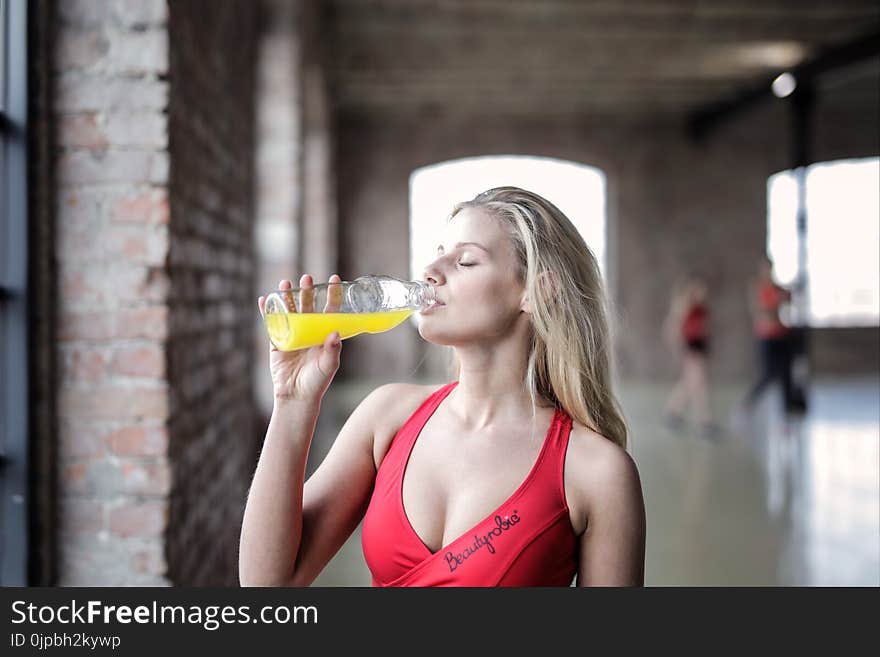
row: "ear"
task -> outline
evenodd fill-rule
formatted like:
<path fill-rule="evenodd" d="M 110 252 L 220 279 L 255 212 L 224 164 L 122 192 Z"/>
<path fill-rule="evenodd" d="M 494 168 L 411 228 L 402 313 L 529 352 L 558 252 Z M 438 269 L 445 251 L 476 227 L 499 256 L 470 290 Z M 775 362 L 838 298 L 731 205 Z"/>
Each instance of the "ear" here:
<path fill-rule="evenodd" d="M 561 279 L 557 272 L 546 271 L 538 274 L 536 281 L 537 294 L 543 302 L 549 305 L 555 302 L 558 297 L 561 290 Z M 534 305 L 533 300 L 529 298 L 527 290 L 523 295 L 521 306 L 521 311 L 531 314 L 534 312 Z"/>

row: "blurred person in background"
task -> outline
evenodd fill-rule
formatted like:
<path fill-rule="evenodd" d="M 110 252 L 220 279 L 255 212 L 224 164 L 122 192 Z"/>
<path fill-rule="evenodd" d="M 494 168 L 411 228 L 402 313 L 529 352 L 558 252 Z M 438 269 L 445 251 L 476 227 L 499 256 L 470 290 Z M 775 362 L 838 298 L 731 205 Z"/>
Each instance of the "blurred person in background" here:
<path fill-rule="evenodd" d="M 781 312 L 783 305 L 791 301 L 791 292 L 774 281 L 773 274 L 773 264 L 771 259 L 766 256 L 760 260 L 757 277 L 749 282 L 747 291 L 759 365 L 759 374 L 757 379 L 751 386 L 742 404 L 742 409 L 751 412 L 770 383 L 777 379 L 781 385 L 783 410 L 787 412 L 793 408 L 795 398 L 792 381 L 792 358 L 790 328 L 782 321 Z"/>
<path fill-rule="evenodd" d="M 710 404 L 708 379 L 709 325 L 708 288 L 704 280 L 696 276 L 691 276 L 674 291 L 663 329 L 665 341 L 681 358 L 681 374 L 665 405 L 665 415 L 667 423 L 672 429 L 679 429 L 684 426 L 687 406 L 691 409 L 693 421 L 705 437 L 713 438 L 718 435 L 719 427 L 713 422 Z"/>

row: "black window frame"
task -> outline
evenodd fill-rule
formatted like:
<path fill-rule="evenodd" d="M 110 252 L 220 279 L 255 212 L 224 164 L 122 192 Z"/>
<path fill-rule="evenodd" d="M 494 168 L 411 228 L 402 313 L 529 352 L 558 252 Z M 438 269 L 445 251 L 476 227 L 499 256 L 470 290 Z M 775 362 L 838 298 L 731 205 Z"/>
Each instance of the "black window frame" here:
<path fill-rule="evenodd" d="M 28 199 L 27 176 L 28 112 L 27 58 L 28 40 L 27 26 L 28 0 L 0 0 L 0 48 L 3 52 L 0 56 L 0 130 L 0 538 L 0 586 L 26 586 L 28 582 L 29 515 L 28 472 L 29 401 L 28 272 Z"/>

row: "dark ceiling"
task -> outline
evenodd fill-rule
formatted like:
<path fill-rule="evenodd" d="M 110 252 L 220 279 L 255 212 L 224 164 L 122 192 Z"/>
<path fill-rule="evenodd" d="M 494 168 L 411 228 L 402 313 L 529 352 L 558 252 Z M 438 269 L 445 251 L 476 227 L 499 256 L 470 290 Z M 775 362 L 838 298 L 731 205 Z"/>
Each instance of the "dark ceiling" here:
<path fill-rule="evenodd" d="M 876 0 L 607 0 L 603 1 L 523 0 L 333 0 L 327 4 L 331 91 L 337 108 L 345 113 L 388 114 L 434 112 L 456 114 L 540 116 L 606 114 L 633 115 L 683 115 L 818 54 L 825 47 L 852 39 L 880 25 L 880 3 Z M 823 84 L 853 103 L 874 101 L 880 58 L 875 57 L 865 63 L 830 74 Z"/>

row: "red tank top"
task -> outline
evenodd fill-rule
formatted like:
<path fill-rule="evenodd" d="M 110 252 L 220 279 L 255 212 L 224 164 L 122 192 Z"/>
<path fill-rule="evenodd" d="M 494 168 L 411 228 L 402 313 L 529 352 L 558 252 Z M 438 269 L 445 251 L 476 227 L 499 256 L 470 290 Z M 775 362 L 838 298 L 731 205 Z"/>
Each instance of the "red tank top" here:
<path fill-rule="evenodd" d="M 502 586 L 570 586 L 577 570 L 578 542 L 570 521 L 563 483 L 565 456 L 572 420 L 565 412 L 557 408 L 538 458 L 526 478 L 504 503 L 473 527 L 436 552 L 431 552 L 411 526 L 404 510 L 402 496 L 403 474 L 416 440 L 430 417 L 458 382 L 453 382 L 432 393 L 398 431 L 377 472 L 373 493 L 363 521 L 362 544 L 366 562 L 371 572 L 374 586 L 446 586 L 469 587 Z"/>
<path fill-rule="evenodd" d="M 707 325 L 708 315 L 708 310 L 705 305 L 698 303 L 691 306 L 686 314 L 682 323 L 682 335 L 685 340 L 693 340 L 706 339 L 708 336 L 708 329 Z"/>
<path fill-rule="evenodd" d="M 762 281 L 757 287 L 757 300 L 760 311 L 754 323 L 754 330 L 757 336 L 764 339 L 777 339 L 785 336 L 788 331 L 787 326 L 781 322 L 778 315 L 780 307 L 785 302 L 785 297 L 772 282 Z"/>

